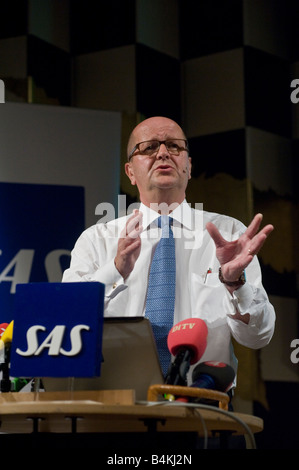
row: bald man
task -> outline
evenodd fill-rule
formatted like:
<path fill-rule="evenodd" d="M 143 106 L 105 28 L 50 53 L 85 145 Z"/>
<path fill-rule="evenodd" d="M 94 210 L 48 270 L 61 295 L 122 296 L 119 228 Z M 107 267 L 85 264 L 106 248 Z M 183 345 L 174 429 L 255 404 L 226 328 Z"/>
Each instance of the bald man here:
<path fill-rule="evenodd" d="M 231 342 L 232 337 L 241 344 L 257 350 L 269 343 L 274 331 L 275 313 L 262 284 L 260 268 L 256 255 L 273 229 L 272 224 L 260 229 L 262 214 L 257 214 L 247 228 L 240 221 L 227 216 L 191 208 L 186 200 L 186 188 L 191 175 L 191 159 L 185 134 L 179 125 L 171 119 L 159 116 L 144 120 L 133 129 L 128 144 L 128 160 L 125 165 L 125 171 L 132 184 L 137 186 L 140 197 L 140 207 L 131 214 L 105 223 L 99 223 L 87 229 L 79 238 L 72 252 L 70 268 L 63 274 L 63 282 L 98 281 L 105 284 L 105 316 L 110 317 L 124 316 L 128 317 L 145 315 L 148 280 L 151 262 L 161 233 L 155 222 L 160 214 L 171 215 L 173 222 L 173 235 L 175 240 L 176 272 L 175 303 L 173 324 L 191 317 L 204 319 L 208 328 L 208 344 L 201 361 L 221 361 L 231 365 L 237 372 L 237 362 Z"/>

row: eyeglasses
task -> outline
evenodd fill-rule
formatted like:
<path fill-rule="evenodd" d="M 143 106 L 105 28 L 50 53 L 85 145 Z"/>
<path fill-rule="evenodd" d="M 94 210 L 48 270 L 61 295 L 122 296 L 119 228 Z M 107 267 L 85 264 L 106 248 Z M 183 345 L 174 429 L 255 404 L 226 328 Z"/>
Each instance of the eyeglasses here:
<path fill-rule="evenodd" d="M 189 151 L 188 144 L 187 140 L 181 139 L 171 139 L 163 141 L 154 140 L 146 141 L 136 144 L 132 151 L 128 157 L 128 162 L 131 159 L 136 151 L 137 150 L 140 155 L 148 156 L 152 156 L 158 152 L 161 144 L 165 145 L 169 153 L 173 155 L 179 155 L 183 151 Z"/>

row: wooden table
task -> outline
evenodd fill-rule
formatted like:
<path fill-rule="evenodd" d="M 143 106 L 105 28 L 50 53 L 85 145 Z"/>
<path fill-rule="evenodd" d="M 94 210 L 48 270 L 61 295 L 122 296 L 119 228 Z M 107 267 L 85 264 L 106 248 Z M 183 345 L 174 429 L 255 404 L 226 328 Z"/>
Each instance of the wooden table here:
<path fill-rule="evenodd" d="M 253 434 L 263 430 L 263 422 L 260 418 L 245 414 L 228 412 L 214 407 L 189 407 L 184 404 L 165 404 L 151 402 L 139 404 L 134 404 L 134 393 L 130 390 L 113 391 L 81 392 L 54 392 L 24 393 L 0 393 L 0 432 L 16 434 L 41 433 L 141 433 L 153 432 L 164 433 L 170 432 L 185 433 L 196 433 L 200 436 L 212 436 L 224 432 L 229 432 L 237 435 L 249 433 Z"/>

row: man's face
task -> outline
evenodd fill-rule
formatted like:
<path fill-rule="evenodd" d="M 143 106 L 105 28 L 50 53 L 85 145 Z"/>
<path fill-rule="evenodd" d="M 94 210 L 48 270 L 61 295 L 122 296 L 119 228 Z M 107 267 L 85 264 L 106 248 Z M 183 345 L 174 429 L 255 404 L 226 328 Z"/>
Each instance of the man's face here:
<path fill-rule="evenodd" d="M 191 176 L 191 160 L 186 150 L 181 151 L 178 155 L 174 155 L 169 152 L 164 144 L 161 144 L 158 152 L 152 156 L 140 155 L 136 149 L 129 163 L 126 164 L 126 173 L 130 179 L 132 184 L 137 186 L 139 190 L 141 200 L 143 200 L 143 195 L 149 196 L 153 190 L 157 189 L 164 190 L 172 189 L 176 193 L 180 199 L 184 198 L 188 181 Z M 181 129 L 176 123 L 169 119 L 156 117 L 158 118 L 151 118 L 138 125 L 133 133 L 129 146 L 131 151 L 137 143 L 152 140 L 163 141 L 173 139 L 186 139 Z"/>

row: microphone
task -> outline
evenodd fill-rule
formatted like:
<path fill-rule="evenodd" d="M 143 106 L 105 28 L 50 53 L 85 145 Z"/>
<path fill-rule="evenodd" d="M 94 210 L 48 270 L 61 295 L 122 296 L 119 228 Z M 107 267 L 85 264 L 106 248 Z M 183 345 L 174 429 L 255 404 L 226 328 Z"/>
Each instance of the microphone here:
<path fill-rule="evenodd" d="M 211 389 L 223 392 L 227 392 L 230 388 L 234 380 L 235 376 L 235 372 L 233 368 L 229 365 L 222 362 L 212 361 L 208 361 L 198 364 L 194 369 L 192 375 L 192 387 Z"/>
<path fill-rule="evenodd" d="M 0 340 L 4 332 L 8 326 L 8 323 L 1 323 L 0 326 Z"/>
<path fill-rule="evenodd" d="M 6 328 L 2 334 L 0 342 L 3 349 L 4 347 L 4 361 L 1 365 L 2 375 L 2 379 L 0 385 L 0 392 L 7 392 L 11 391 L 11 382 L 9 373 L 10 355 L 10 349 L 12 340 L 13 332 L 13 326 L 14 322 L 12 321 Z"/>
<path fill-rule="evenodd" d="M 216 361 L 208 361 L 198 364 L 194 369 L 192 375 L 192 388 L 197 388 L 215 391 L 225 393 L 230 389 L 235 377 L 234 369 L 229 365 L 225 363 Z M 185 403 L 191 402 L 194 403 L 213 403 L 218 400 L 210 397 L 204 398 L 204 396 L 193 398 L 186 396 L 181 396 L 175 400 Z"/>
<path fill-rule="evenodd" d="M 1 336 L 1 340 L 6 344 L 10 344 L 12 341 L 13 331 L 13 327 L 14 321 L 11 321 L 7 326 L 3 332 Z"/>
<path fill-rule="evenodd" d="M 174 360 L 170 365 L 165 380 L 165 384 L 176 385 L 187 385 L 186 376 L 191 364 L 197 363 L 204 353 L 207 345 L 207 339 L 208 329 L 205 322 L 203 320 L 196 318 L 190 318 L 180 322 L 173 327 L 168 334 L 167 343 L 170 353 L 175 356 Z"/>
<path fill-rule="evenodd" d="M 4 332 L 8 326 L 8 323 L 1 323 L 0 326 L 0 371 L 1 369 L 1 363 L 4 363 L 5 361 L 5 345 L 3 341 L 1 341 L 2 336 L 4 333 Z"/>

